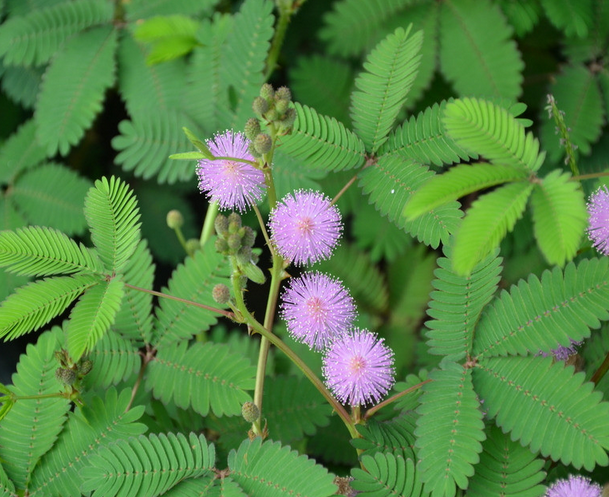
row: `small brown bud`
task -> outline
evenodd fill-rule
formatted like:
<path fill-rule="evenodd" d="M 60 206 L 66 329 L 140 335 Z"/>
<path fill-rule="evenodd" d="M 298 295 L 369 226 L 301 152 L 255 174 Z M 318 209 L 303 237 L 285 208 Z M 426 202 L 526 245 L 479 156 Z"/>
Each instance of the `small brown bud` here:
<path fill-rule="evenodd" d="M 76 378 L 76 373 L 71 369 L 60 367 L 56 369 L 55 374 L 56 378 L 64 385 L 71 385 L 75 382 Z"/>
<path fill-rule="evenodd" d="M 212 296 L 215 302 L 219 304 L 226 304 L 230 299 L 230 291 L 227 285 L 222 284 L 218 284 L 213 287 L 212 292 Z"/>

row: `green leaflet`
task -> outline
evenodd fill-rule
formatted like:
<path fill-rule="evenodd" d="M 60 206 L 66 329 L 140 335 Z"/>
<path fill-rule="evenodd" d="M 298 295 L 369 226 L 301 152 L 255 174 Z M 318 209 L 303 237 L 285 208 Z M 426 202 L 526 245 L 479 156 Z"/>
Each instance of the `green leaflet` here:
<path fill-rule="evenodd" d="M 194 495 L 209 497 L 247 497 L 247 494 L 243 492 L 240 486 L 229 476 L 221 476 L 219 479 L 215 474 L 212 476 L 206 476 L 198 478 L 190 478 L 181 482 L 163 495 L 167 497 L 191 497 Z"/>
<path fill-rule="evenodd" d="M 379 151 L 379 155 L 390 154 L 398 154 L 422 164 L 432 164 L 439 166 L 465 161 L 470 158 L 469 154 L 459 147 L 447 133 L 442 123 L 442 119 L 447 102 L 443 100 L 440 104 L 436 103 L 419 113 L 416 117 L 412 116 L 388 136 L 388 140 L 382 145 Z M 477 155 L 473 153 L 472 158 L 477 159 Z"/>
<path fill-rule="evenodd" d="M 94 286 L 98 283 L 97 279 L 89 275 L 78 275 L 49 278 L 36 281 L 19 288 L 5 300 L 0 308 L 0 337 L 5 337 L 5 340 L 11 340 L 29 332 L 35 331 L 63 312 L 75 299 L 89 288 Z"/>
<path fill-rule="evenodd" d="M 33 472 L 37 465 L 41 463 L 41 457 L 51 450 L 66 420 L 66 416 L 70 406 L 69 400 L 64 398 L 42 398 L 34 400 L 18 400 L 0 424 L 0 460 L 9 462 L 5 467 L 7 474 L 15 485 L 22 490 L 28 487 Z M 27 354 L 22 355 L 18 367 L 18 373 L 13 376 L 12 392 L 17 395 L 43 395 L 61 392 L 63 386 L 55 377 L 55 371 L 59 365 L 54 353 L 58 348 L 57 333 L 46 332 L 40 337 L 35 345 L 28 345 Z"/>
<path fill-rule="evenodd" d="M 588 218 L 583 192 L 576 181 L 570 182 L 570 174 L 555 170 L 544 178 L 540 183 L 536 183 L 531 198 L 535 238 L 548 263 L 562 266 L 574 257 L 579 247 L 587 224 Z"/>
<path fill-rule="evenodd" d="M 137 422 L 145 410 L 143 406 L 134 406 L 127 410 L 131 396 L 131 388 L 126 388 L 118 394 L 115 388 L 106 389 L 104 397 L 86 397 L 84 407 L 77 409 L 69 414 L 68 419 L 55 445 L 41 464 L 35 469 L 29 489 L 31 497 L 81 497 L 80 487 L 83 481 L 79 474 L 80 469 L 86 465 L 89 457 L 97 453 L 101 447 L 126 438 L 139 435 L 146 431 L 146 426 Z"/>
<path fill-rule="evenodd" d="M 211 472 L 215 462 L 215 450 L 213 445 L 208 445 L 203 435 L 190 434 L 188 438 L 182 434 L 151 434 L 147 436 L 141 435 L 137 438 L 123 439 L 101 448 L 87 459 L 85 467 L 80 470 L 80 476 L 84 481 L 82 486 L 83 492 L 92 492 L 91 496 L 143 497 L 163 494 L 172 487 L 184 479 L 200 477 Z"/>
<path fill-rule="evenodd" d="M 562 362 L 553 363 L 552 357 L 498 357 L 483 359 L 476 364 L 473 375 L 476 391 L 484 403 L 484 408 L 488 410 L 488 416 L 496 419 L 497 424 L 505 431 L 510 431 L 512 440 L 519 440 L 523 446 L 529 446 L 532 452 L 540 452 L 542 456 L 579 468 L 583 467 L 590 471 L 597 465 L 609 465 L 609 458 L 606 451 L 609 447 L 609 403 L 602 402 L 602 393 L 593 391 L 594 384 L 585 382 L 584 372 L 573 374 L 573 366 L 565 367 Z"/>
<path fill-rule="evenodd" d="M 59 153 L 65 156 L 73 145 L 79 142 L 101 109 L 105 91 L 115 82 L 115 67 L 114 54 L 117 44 L 118 32 L 111 26 L 103 26 L 83 32 L 67 41 L 60 52 L 55 56 L 45 74 L 38 99 L 36 112 L 34 116 L 37 126 L 37 137 L 41 145 L 45 146 L 49 155 Z"/>
<path fill-rule="evenodd" d="M 473 351 L 477 357 L 535 354 L 539 351 L 548 352 L 559 345 L 566 346 L 570 345 L 570 339 L 577 341 L 590 336 L 590 328 L 598 328 L 601 320 L 609 320 L 606 301 L 609 297 L 609 259 L 603 258 L 581 261 L 577 266 L 570 262 L 563 271 L 556 267 L 551 271 L 545 270 L 540 279 L 534 275 L 529 276 L 528 281 L 521 280 L 517 286 L 512 286 L 509 293 L 504 290 L 499 297 L 486 310 L 477 327 Z"/>
<path fill-rule="evenodd" d="M 370 200 L 382 215 L 424 243 L 436 249 L 441 242 L 447 243 L 451 234 L 457 231 L 463 214 L 457 202 L 453 202 L 425 214 L 416 220 L 408 222 L 403 217 L 403 210 L 410 196 L 415 191 L 434 174 L 425 167 L 415 162 L 411 159 L 404 159 L 398 156 L 385 155 L 369 167 L 365 168 L 359 173 L 360 185 L 365 193 L 370 195 Z"/>
<path fill-rule="evenodd" d="M 46 157 L 46 152 L 35 139 L 36 127 L 34 120 L 30 119 L 21 125 L 0 147 L 0 164 L 4 164 L 0 171 L 0 183 L 12 183 L 19 173 L 35 166 L 42 162 Z M 2 77 L 6 80 L 6 74 Z"/>
<path fill-rule="evenodd" d="M 411 412 L 402 415 L 385 422 L 380 423 L 371 418 L 365 426 L 358 425 L 357 430 L 363 438 L 356 438 L 351 440 L 351 444 L 356 448 L 363 451 L 366 456 L 373 456 L 378 453 L 392 454 L 397 458 L 416 460 L 414 430 L 415 432 L 416 415 Z"/>
<path fill-rule="evenodd" d="M 91 238 L 107 270 L 113 274 L 121 272 L 136 248 L 140 238 L 140 234 L 138 221 L 140 216 L 136 198 L 125 182 L 113 176 L 109 180 L 105 177 L 95 182 L 95 187 L 90 189 L 85 200 L 84 210 L 91 233 Z"/>
<path fill-rule="evenodd" d="M 583 38 L 588 35 L 589 28 L 592 27 L 595 14 L 592 1 L 588 0 L 581 1 L 573 0 L 566 0 L 557 3 L 550 0 L 541 0 L 544 13 L 550 21 L 556 28 L 564 30 L 566 36 Z"/>
<path fill-rule="evenodd" d="M 126 18 L 131 22 L 135 22 L 138 20 L 160 15 L 178 14 L 191 15 L 196 15 L 210 10 L 219 0 L 157 0 L 152 3 L 148 0 L 130 0 L 125 6 Z"/>
<path fill-rule="evenodd" d="M 462 95 L 479 95 L 489 97 L 501 97 L 515 100 L 521 93 L 523 63 L 515 43 L 511 38 L 511 29 L 497 5 L 488 0 L 461 0 L 443 4 L 440 13 L 440 25 L 438 31 L 440 39 L 440 56 L 441 69 L 446 79 L 452 83 L 458 93 Z"/>
<path fill-rule="evenodd" d="M 10 20 L 4 23 L 0 29 L 0 55 L 4 55 L 3 63 L 11 65 L 37 66 L 47 62 L 68 39 L 80 31 L 92 26 L 99 24 L 111 22 L 113 14 L 113 5 L 106 2 L 101 2 L 94 0 L 77 0 L 70 2 L 64 2 L 58 5 L 45 8 L 48 4 L 35 9 L 29 4 L 31 10 L 23 12 L 21 16 L 12 16 Z"/>
<path fill-rule="evenodd" d="M 196 40 L 195 36 L 198 26 L 198 22 L 184 15 L 176 15 L 167 16 L 156 16 L 136 25 L 134 32 L 134 38 L 141 42 L 153 44 L 146 59 L 147 63 L 151 65 L 172 60 L 187 54 L 193 49 L 196 44 Z"/>
<path fill-rule="evenodd" d="M 452 139 L 469 153 L 482 155 L 494 164 L 508 165 L 521 170 L 529 174 L 538 170 L 545 158 L 545 153 L 539 153 L 539 141 L 533 137 L 532 133 L 526 133 L 522 124 L 507 110 L 489 101 L 472 98 L 463 98 L 446 104 L 443 122 L 447 132 Z"/>
<path fill-rule="evenodd" d="M 351 474 L 355 479 L 351 484 L 352 488 L 358 491 L 357 495 L 364 497 L 391 497 L 395 496 L 412 497 L 425 497 L 429 494 L 423 486 L 421 479 L 421 474 L 412 459 L 405 459 L 395 456 L 391 453 L 375 453 L 374 457 L 366 455 L 362 456 L 361 462 L 367 471 L 357 468 L 351 469 Z"/>
<path fill-rule="evenodd" d="M 230 269 L 225 258 L 215 250 L 214 244 L 211 240 L 203 246 L 192 258 L 188 257 L 173 273 L 167 288 L 162 288 L 163 292 L 180 298 L 189 300 L 215 308 L 221 307 L 213 300 L 212 289 L 217 284 L 224 284 L 230 287 Z M 209 310 L 169 299 L 161 299 L 156 314 L 151 342 L 159 349 L 176 342 L 193 337 L 196 334 L 207 329 L 216 323 L 219 315 Z"/>
<path fill-rule="evenodd" d="M 287 155 L 302 160 L 310 169 L 332 170 L 337 171 L 350 169 L 362 166 L 365 161 L 365 149 L 364 144 L 360 138 L 341 123 L 332 118 L 318 114 L 315 110 L 309 107 L 295 103 L 296 119 L 292 133 L 281 139 L 281 151 Z"/>
<path fill-rule="evenodd" d="M 30 224 L 54 227 L 69 235 L 77 234 L 82 235 L 87 227 L 82 208 L 83 201 L 88 190 L 92 185 L 90 181 L 80 176 L 75 172 L 59 164 L 49 163 L 25 173 L 15 184 L 12 191 L 12 198 L 15 204 L 28 220 Z"/>
<path fill-rule="evenodd" d="M 478 463 L 482 447 L 481 442 L 485 439 L 484 426 L 480 405 L 472 384 L 472 371 L 455 362 L 445 362 L 442 370 L 432 371 L 429 376 L 433 381 L 423 386 L 424 392 L 420 399 L 416 432 L 419 463 L 418 467 L 426 490 L 434 495 L 455 495 L 457 487 L 465 490 L 468 486 L 468 480 L 474 473 L 473 464 Z"/>
<path fill-rule="evenodd" d="M 365 72 L 361 73 L 355 81 L 356 90 L 352 93 L 351 114 L 354 130 L 364 143 L 368 151 L 374 153 L 385 141 L 403 104 L 416 76 L 420 59 L 419 53 L 422 43 L 422 31 L 410 35 L 411 26 L 406 31 L 400 27 L 381 41 L 368 56 L 364 66 Z"/>
<path fill-rule="evenodd" d="M 124 292 L 124 281 L 115 278 L 108 281 L 100 282 L 85 292 L 71 311 L 70 318 L 66 326 L 67 344 L 67 349 L 73 361 L 78 361 L 84 353 L 92 349 L 95 345 L 110 328 L 114 322 L 117 313 L 121 305 Z"/>
<path fill-rule="evenodd" d="M 232 416 L 241 414 L 241 405 L 246 401 L 251 401 L 250 395 L 244 391 L 253 389 L 256 371 L 247 359 L 230 352 L 227 346 L 210 343 L 196 343 L 187 348 L 187 342 L 161 347 L 154 360 L 149 364 L 145 387 L 152 391 L 154 396 L 166 403 L 173 399 L 177 407 L 185 408 L 191 407 L 201 415 L 207 416 L 210 410 L 217 416 Z"/>
<path fill-rule="evenodd" d="M 60 231 L 50 228 L 33 226 L 18 229 L 14 231 L 0 231 L 0 266 L 6 267 L 8 271 L 21 275 L 36 276 L 50 276 L 58 274 L 89 273 L 101 273 L 103 269 L 101 262 L 95 252 L 69 238 Z"/>
<path fill-rule="evenodd" d="M 434 319 L 426 322 L 429 352 L 435 355 L 442 355 L 453 361 L 461 360 L 471 353 L 474 329 L 483 310 L 493 296 L 497 288 L 500 278 L 502 258 L 497 257 L 497 251 L 486 258 L 475 266 L 469 276 L 463 276 L 456 273 L 451 268 L 452 262 L 451 251 L 445 247 L 448 258 L 439 258 L 437 262 L 439 267 L 434 273 L 436 277 L 432 284 L 436 290 L 431 292 L 428 315 Z"/>
<path fill-rule="evenodd" d="M 457 165 L 441 175 L 434 175 L 416 191 L 404 208 L 404 214 L 409 221 L 425 213 L 449 202 L 454 201 L 473 192 L 508 182 L 522 181 L 527 179 L 527 172 L 509 166 L 482 164 Z"/>
<path fill-rule="evenodd" d="M 529 450 L 518 443 L 511 440 L 508 434 L 504 434 L 499 427 L 491 425 L 486 429 L 487 439 L 482 443 L 483 449 L 474 476 L 470 479 L 467 494 L 472 497 L 486 497 L 490 495 L 507 495 L 517 497 L 539 497 L 543 495 L 546 489 L 544 485 L 540 485 L 546 475 L 543 470 L 544 462 Z"/>
<path fill-rule="evenodd" d="M 484 195 L 473 203 L 455 236 L 453 259 L 453 270 L 458 274 L 466 275 L 471 273 L 476 264 L 497 247 L 507 232 L 512 230 L 515 223 L 523 214 L 530 194 L 534 185 L 526 181 L 504 185 L 490 193 Z"/>
<path fill-rule="evenodd" d="M 247 439 L 243 441 L 239 448 L 231 451 L 228 457 L 228 466 L 231 471 L 231 477 L 249 495 L 263 495 L 267 497 L 285 497 L 298 494 L 319 497 L 331 495 L 336 492 L 336 486 L 333 482 L 334 476 L 324 468 L 305 456 L 300 456 L 288 446 L 282 447 L 280 443 L 271 441 L 261 442 L 261 438 L 257 437 L 252 441 Z"/>

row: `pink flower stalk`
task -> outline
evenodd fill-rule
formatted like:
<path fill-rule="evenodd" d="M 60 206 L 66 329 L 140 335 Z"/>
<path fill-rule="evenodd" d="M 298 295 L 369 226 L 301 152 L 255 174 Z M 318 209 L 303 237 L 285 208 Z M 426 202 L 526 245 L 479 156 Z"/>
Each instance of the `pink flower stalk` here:
<path fill-rule="evenodd" d="M 355 328 L 349 332 L 337 338 L 325 352 L 323 360 L 323 373 L 327 387 L 331 390 L 338 400 L 351 406 L 359 406 L 371 403 L 377 404 L 394 384 L 393 351 L 383 343 L 384 339 L 379 339 L 375 333 Z"/>
<path fill-rule="evenodd" d="M 295 340 L 306 344 L 311 348 L 319 351 L 324 349 L 332 339 L 346 332 L 350 327 L 356 316 L 356 307 L 350 294 L 340 281 L 320 272 L 305 273 L 298 278 L 291 279 L 283 293 L 281 306 L 282 316 L 286 320 L 288 332 Z"/>
<path fill-rule="evenodd" d="M 561 479 L 556 481 L 548 490 L 544 497 L 601 497 L 602 493 L 601 487 L 597 483 L 592 483 L 590 478 L 579 476 L 570 475 L 568 480 Z"/>
<path fill-rule="evenodd" d="M 591 195 L 588 204 L 589 225 L 587 231 L 588 237 L 592 242 L 594 247 L 600 252 L 605 255 L 609 255 L 609 191 L 606 186 L 602 186 L 595 193 Z"/>
<path fill-rule="evenodd" d="M 291 194 L 286 195 L 271 212 L 269 220 L 272 241 L 281 256 L 297 265 L 311 264 L 330 257 L 337 243 L 342 231 L 341 216 L 337 207 L 331 204 L 330 199 L 320 192 L 299 190 Z"/>
<path fill-rule="evenodd" d="M 248 207 L 257 203 L 263 196 L 266 185 L 263 172 L 250 164 L 236 160 L 220 159 L 216 160 L 202 159 L 198 161 L 197 173 L 199 180 L 198 188 L 204 192 L 224 210 L 230 209 L 244 212 Z M 223 134 L 215 136 L 213 140 L 208 140 L 206 144 L 214 156 L 248 160 L 255 161 L 254 157 L 249 153 L 248 148 L 250 143 L 242 133 L 235 133 L 230 129 Z"/>

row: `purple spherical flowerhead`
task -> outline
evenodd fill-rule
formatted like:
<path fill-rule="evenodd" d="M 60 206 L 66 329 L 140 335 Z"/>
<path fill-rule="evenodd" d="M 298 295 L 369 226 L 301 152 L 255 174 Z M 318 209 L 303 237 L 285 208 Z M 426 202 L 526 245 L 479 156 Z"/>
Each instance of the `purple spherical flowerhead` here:
<path fill-rule="evenodd" d="M 221 209 L 231 209 L 243 212 L 247 207 L 255 204 L 262 198 L 266 185 L 263 172 L 252 165 L 241 161 L 222 159 L 215 160 L 202 159 L 198 161 L 197 174 L 199 178 L 199 189 L 207 193 L 211 200 L 216 201 Z M 215 136 L 213 140 L 208 140 L 206 144 L 214 156 L 221 157 L 232 157 L 252 161 L 256 159 L 248 152 L 249 142 L 242 133 L 234 133 L 231 129 L 222 134 Z"/>
<path fill-rule="evenodd" d="M 605 255 L 609 255 L 609 191 L 605 185 L 590 196 L 587 209 L 589 217 L 588 220 L 589 225 L 587 230 L 588 236 L 593 243 L 593 246 L 600 252 Z"/>
<path fill-rule="evenodd" d="M 281 256 L 297 265 L 305 265 L 329 258 L 340 237 L 342 229 L 341 216 L 337 207 L 331 204 L 330 199 L 320 192 L 299 190 L 291 194 L 286 195 L 271 212 L 269 222 L 273 243 Z"/>
<path fill-rule="evenodd" d="M 359 406 L 371 403 L 378 403 L 394 384 L 393 351 L 383 343 L 383 339 L 379 339 L 375 333 L 355 328 L 349 332 L 339 337 L 329 346 L 324 355 L 323 362 L 323 372 L 327 386 L 342 403 L 352 406 Z"/>
<path fill-rule="evenodd" d="M 601 497 L 602 493 L 601 487 L 597 483 L 592 483 L 590 479 L 585 477 L 570 475 L 568 480 L 558 480 L 550 487 L 544 497 Z"/>
<path fill-rule="evenodd" d="M 283 293 L 281 306 L 282 316 L 286 321 L 289 333 L 295 340 L 301 342 L 318 351 L 324 349 L 332 339 L 346 332 L 350 327 L 356 316 L 356 308 L 353 300 L 348 291 L 339 280 L 319 272 L 311 272 L 290 280 Z"/>

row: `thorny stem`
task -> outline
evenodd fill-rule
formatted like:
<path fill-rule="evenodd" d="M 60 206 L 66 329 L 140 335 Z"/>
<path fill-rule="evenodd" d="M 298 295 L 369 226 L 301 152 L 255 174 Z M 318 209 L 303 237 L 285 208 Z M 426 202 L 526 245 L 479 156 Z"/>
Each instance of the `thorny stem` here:
<path fill-rule="evenodd" d="M 129 284 L 125 283 L 125 287 L 127 287 L 142 292 L 151 294 L 156 296 L 178 301 L 186 304 L 201 308 L 220 314 L 230 319 L 235 320 L 236 317 L 234 313 L 225 310 L 219 309 L 196 302 L 155 291 L 139 287 Z"/>
<path fill-rule="evenodd" d="M 384 407 L 394 402 L 401 397 L 406 395 L 420 388 L 427 383 L 431 382 L 433 380 L 426 380 L 410 388 L 398 393 L 394 395 L 382 402 L 371 408 L 367 410 L 364 416 L 364 420 L 368 419 L 372 416 L 379 410 Z"/>

